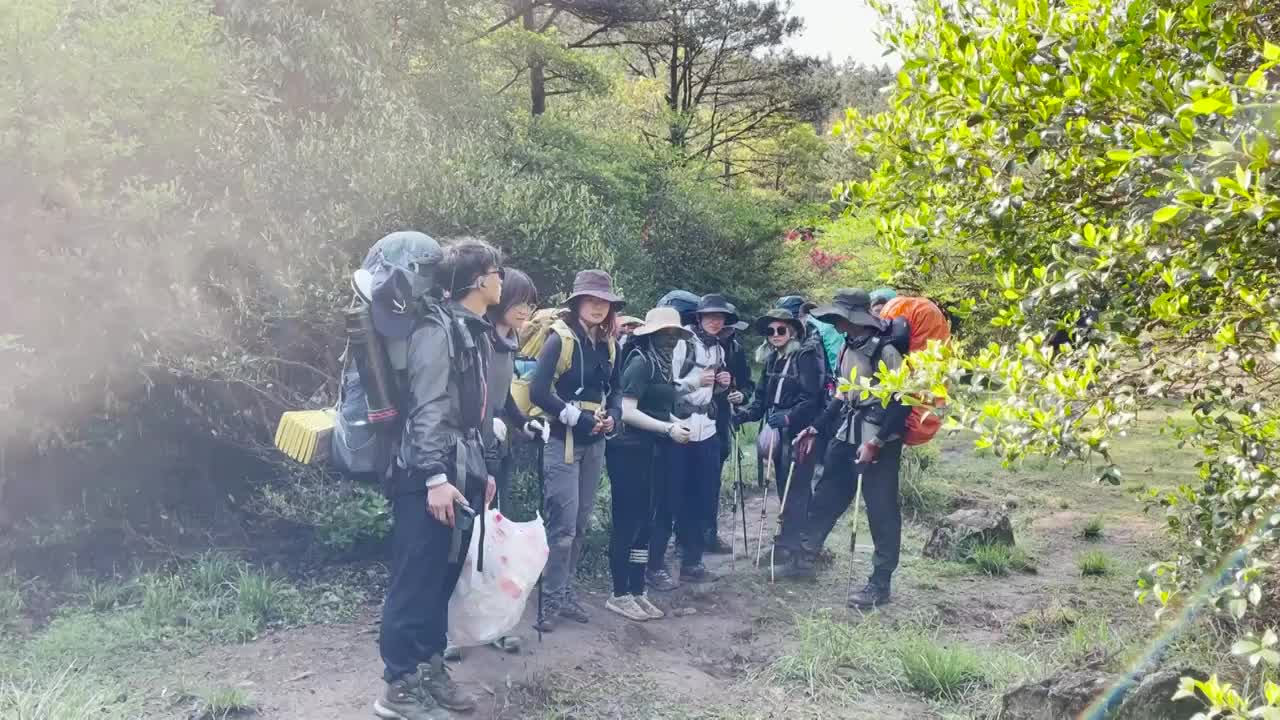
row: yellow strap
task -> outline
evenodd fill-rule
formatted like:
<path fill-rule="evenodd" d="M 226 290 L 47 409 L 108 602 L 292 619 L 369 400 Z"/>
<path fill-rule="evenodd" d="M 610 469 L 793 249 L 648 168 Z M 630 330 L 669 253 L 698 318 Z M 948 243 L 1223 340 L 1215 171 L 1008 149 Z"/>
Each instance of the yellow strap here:
<path fill-rule="evenodd" d="M 571 465 L 575 463 L 574 454 L 574 429 L 566 425 L 565 436 L 565 452 L 564 461 L 566 465 Z M 604 406 L 600 403 L 585 401 L 576 401 L 568 404 L 570 404 L 576 407 L 581 411 L 594 413 Z"/>

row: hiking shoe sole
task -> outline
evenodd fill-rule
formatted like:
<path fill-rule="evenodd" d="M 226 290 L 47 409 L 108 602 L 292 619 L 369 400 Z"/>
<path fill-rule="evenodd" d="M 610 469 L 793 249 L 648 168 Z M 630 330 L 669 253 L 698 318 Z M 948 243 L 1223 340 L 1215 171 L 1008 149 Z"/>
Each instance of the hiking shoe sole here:
<path fill-rule="evenodd" d="M 414 716 L 404 714 L 382 704 L 381 700 L 375 700 L 373 707 L 374 715 L 385 720 L 415 720 Z M 449 720 L 450 716 L 448 711 L 438 708 L 429 710 L 421 709 L 417 716 L 417 720 Z"/>

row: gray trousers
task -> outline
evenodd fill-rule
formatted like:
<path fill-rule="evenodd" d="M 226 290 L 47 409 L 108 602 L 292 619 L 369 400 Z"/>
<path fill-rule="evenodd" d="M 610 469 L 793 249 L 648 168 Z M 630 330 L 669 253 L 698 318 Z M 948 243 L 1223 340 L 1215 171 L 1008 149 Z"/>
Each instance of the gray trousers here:
<path fill-rule="evenodd" d="M 543 577 L 544 591 L 553 598 L 562 595 L 571 589 L 592 515 L 604 465 L 606 444 L 603 439 L 585 446 L 575 443 L 573 465 L 564 463 L 565 448 L 563 439 L 552 436 L 547 443 L 543 459 L 545 504 L 544 513 L 549 555 Z"/>

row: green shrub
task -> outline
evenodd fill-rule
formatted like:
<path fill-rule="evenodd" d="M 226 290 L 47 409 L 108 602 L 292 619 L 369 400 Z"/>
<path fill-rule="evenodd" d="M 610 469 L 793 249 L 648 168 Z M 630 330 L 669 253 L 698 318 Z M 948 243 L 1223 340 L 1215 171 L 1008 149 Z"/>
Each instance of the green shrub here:
<path fill-rule="evenodd" d="M 277 620 L 289 619 L 294 613 L 296 592 L 285 583 L 244 565 L 233 585 L 238 610 L 243 616 L 253 619 L 260 625 Z"/>
<path fill-rule="evenodd" d="M 374 542 L 385 538 L 390 531 L 390 506 L 381 491 L 363 485 L 335 481 L 322 473 L 302 468 L 292 478 L 275 486 L 263 487 L 256 505 L 257 510 L 267 515 L 314 527 L 317 540 L 325 547 L 339 551 L 349 550 L 359 542 Z"/>
<path fill-rule="evenodd" d="M 141 620 L 147 627 L 160 628 L 178 625 L 191 605 L 191 599 L 184 579 L 177 575 L 150 574 L 141 579 Z"/>
<path fill-rule="evenodd" d="M 1023 548 L 997 543 L 979 543 L 962 552 L 961 559 L 973 565 L 982 573 L 994 576 L 1004 576 L 1013 571 L 1023 572 L 1034 569 L 1034 564 Z"/>
<path fill-rule="evenodd" d="M 0 631 L 16 625 L 20 622 L 25 605 L 19 582 L 16 575 L 0 575 Z"/>

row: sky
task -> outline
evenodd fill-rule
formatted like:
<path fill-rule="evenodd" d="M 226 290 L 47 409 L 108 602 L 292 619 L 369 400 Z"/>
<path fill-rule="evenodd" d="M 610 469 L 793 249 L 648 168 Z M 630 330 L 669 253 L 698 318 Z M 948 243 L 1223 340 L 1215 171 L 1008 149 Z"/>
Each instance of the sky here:
<path fill-rule="evenodd" d="M 878 14 L 863 0 L 793 0 L 792 13 L 804 19 L 804 29 L 798 38 L 793 38 L 788 44 L 798 52 L 804 54 L 825 57 L 829 54 L 837 64 L 848 58 L 867 64 L 877 64 L 888 62 L 893 66 L 899 65 L 896 59 L 883 57 L 883 47 L 877 42 L 874 33 L 878 24 Z"/>

